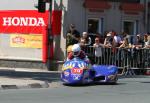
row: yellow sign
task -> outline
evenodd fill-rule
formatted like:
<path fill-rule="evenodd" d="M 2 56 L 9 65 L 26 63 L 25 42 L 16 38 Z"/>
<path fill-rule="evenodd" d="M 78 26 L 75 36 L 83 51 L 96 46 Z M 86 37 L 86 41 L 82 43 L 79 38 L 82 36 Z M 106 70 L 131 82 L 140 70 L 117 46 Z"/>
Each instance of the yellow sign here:
<path fill-rule="evenodd" d="M 42 48 L 42 34 L 11 34 L 10 37 L 10 46 L 13 47 L 17 47 L 32 48 Z"/>

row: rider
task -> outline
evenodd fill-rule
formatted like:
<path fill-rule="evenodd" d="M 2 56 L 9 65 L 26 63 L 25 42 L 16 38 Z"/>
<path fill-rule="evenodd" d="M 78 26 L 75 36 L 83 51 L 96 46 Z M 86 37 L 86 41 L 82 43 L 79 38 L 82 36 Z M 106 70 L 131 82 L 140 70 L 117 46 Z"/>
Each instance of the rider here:
<path fill-rule="evenodd" d="M 67 60 L 70 60 L 74 58 L 75 57 L 79 57 L 81 59 L 86 60 L 84 61 L 89 62 L 89 60 L 84 51 L 82 51 L 80 45 L 78 44 L 74 44 L 72 47 L 72 51 L 69 53 L 68 54 Z"/>

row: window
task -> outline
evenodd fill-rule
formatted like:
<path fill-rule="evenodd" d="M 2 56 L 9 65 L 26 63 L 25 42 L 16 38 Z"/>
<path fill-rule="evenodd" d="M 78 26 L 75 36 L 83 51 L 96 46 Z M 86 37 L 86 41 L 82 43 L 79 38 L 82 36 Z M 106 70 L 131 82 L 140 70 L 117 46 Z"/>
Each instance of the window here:
<path fill-rule="evenodd" d="M 88 32 L 91 33 L 96 33 L 98 28 L 98 19 L 88 19 Z"/>
<path fill-rule="evenodd" d="M 88 31 L 89 33 L 93 33 L 93 34 L 98 32 L 99 33 L 103 33 L 103 23 L 104 25 L 103 21 L 104 22 L 103 18 L 97 19 L 99 18 L 90 18 L 92 19 L 88 19 Z"/>
<path fill-rule="evenodd" d="M 124 21 L 123 26 L 123 28 L 124 32 L 125 32 L 130 35 L 133 35 L 134 31 L 134 23 L 129 21 Z"/>
<path fill-rule="evenodd" d="M 134 21 L 123 21 L 123 31 L 129 34 L 130 35 L 134 35 L 138 33 L 138 20 Z"/>

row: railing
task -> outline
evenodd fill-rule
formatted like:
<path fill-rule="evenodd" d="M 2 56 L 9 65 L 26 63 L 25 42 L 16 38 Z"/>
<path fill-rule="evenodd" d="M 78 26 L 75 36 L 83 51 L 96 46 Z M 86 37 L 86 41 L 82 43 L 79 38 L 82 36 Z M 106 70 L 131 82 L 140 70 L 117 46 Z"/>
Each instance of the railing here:
<path fill-rule="evenodd" d="M 103 48 L 97 49 L 92 46 L 88 46 L 90 47 L 84 47 L 83 49 L 90 59 L 92 64 L 97 64 L 102 65 L 100 64 L 109 65 L 115 65 L 119 67 L 119 68 L 123 68 L 126 67 L 132 69 L 150 69 L 150 49 L 142 48 L 143 49 L 129 48 Z M 96 52 L 99 52 L 99 55 L 96 56 L 95 53 L 96 50 L 100 50 Z"/>

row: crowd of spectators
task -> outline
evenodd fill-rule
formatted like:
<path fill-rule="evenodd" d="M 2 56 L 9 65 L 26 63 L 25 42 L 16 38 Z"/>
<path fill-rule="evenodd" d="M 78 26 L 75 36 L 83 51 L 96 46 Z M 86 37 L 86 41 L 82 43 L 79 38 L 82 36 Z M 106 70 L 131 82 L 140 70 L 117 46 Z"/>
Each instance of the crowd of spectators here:
<path fill-rule="evenodd" d="M 105 32 L 104 34 L 97 33 L 93 34 L 88 34 L 90 33 L 86 32 L 81 33 L 77 30 L 76 29 L 74 24 L 72 24 L 71 23 L 70 28 L 67 33 L 67 46 L 72 45 L 77 43 L 81 43 L 82 47 L 83 45 L 90 46 L 94 46 L 96 42 L 96 45 L 98 40 L 100 45 L 100 46 L 105 47 L 111 48 L 109 47 L 113 48 L 115 47 L 122 48 L 150 48 L 150 33 L 141 34 L 131 35 L 130 33 L 130 35 L 125 32 L 124 32 L 120 34 L 119 34 L 112 30 L 112 31 Z"/>
<path fill-rule="evenodd" d="M 81 33 L 77 30 L 76 29 L 74 24 L 71 24 L 70 27 L 69 31 L 67 33 L 67 46 L 72 45 L 78 43 L 79 43 L 82 49 L 84 50 L 84 48 L 88 46 L 88 47 L 92 46 L 94 48 L 95 52 L 94 51 L 96 59 L 97 59 L 102 61 L 102 56 L 103 56 L 102 52 L 102 48 L 111 48 L 113 53 L 114 52 L 116 51 L 116 48 L 130 49 L 134 50 L 135 49 L 150 49 L 150 33 L 140 34 L 136 34 L 130 35 L 125 32 L 119 34 L 112 30 L 112 31 L 105 32 L 104 34 L 97 33 L 93 34 L 88 34 L 90 33 L 83 31 L 85 32 Z"/>

